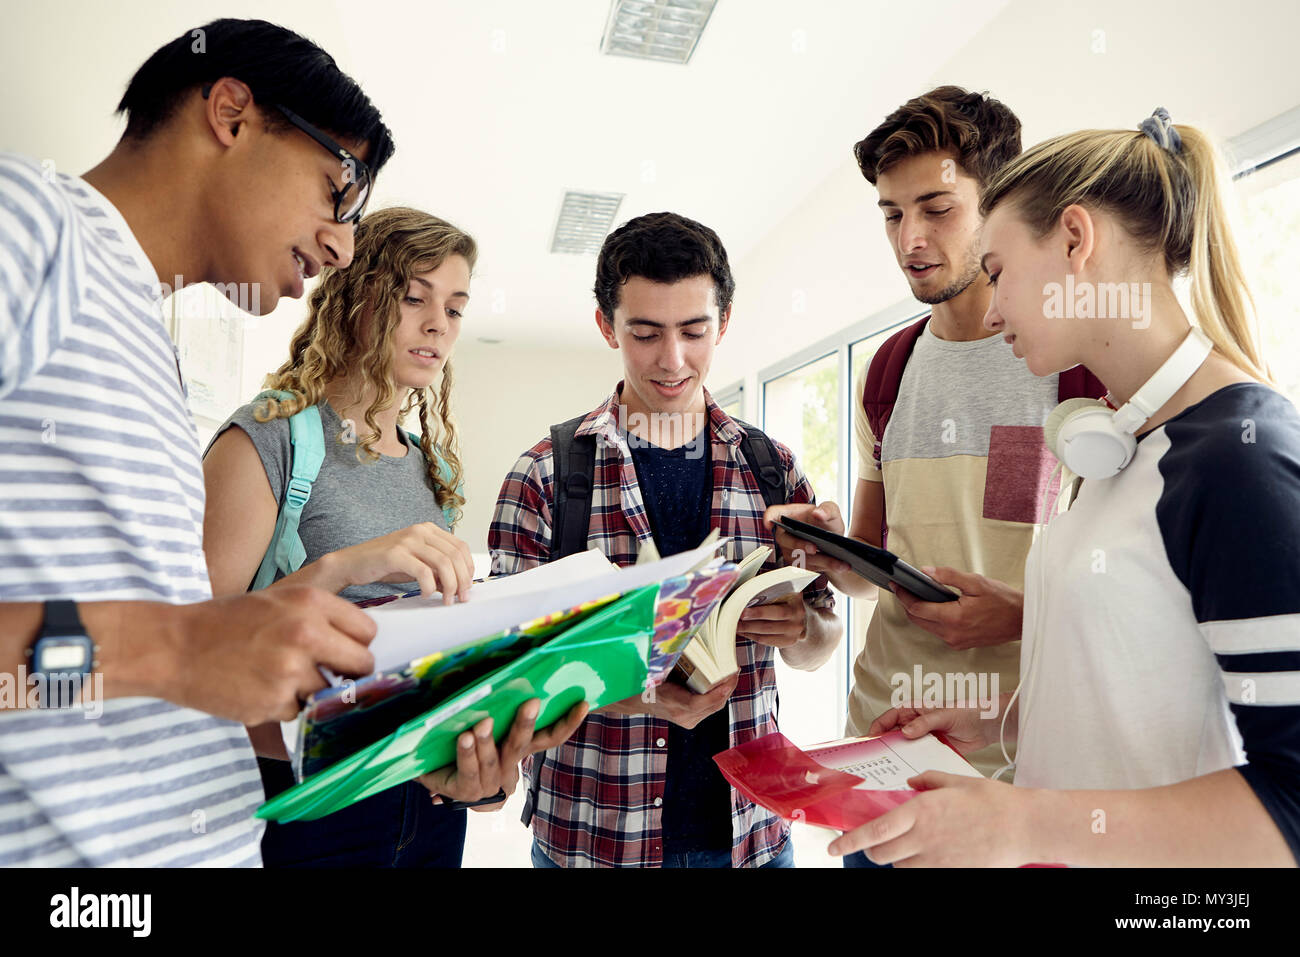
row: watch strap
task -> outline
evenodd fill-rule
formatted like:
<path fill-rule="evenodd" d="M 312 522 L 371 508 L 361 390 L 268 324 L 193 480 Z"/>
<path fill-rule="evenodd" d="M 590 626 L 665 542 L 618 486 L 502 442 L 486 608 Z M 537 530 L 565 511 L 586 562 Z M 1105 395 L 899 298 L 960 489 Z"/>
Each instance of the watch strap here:
<path fill-rule="evenodd" d="M 466 809 L 481 806 L 496 804 L 506 800 L 507 796 L 503 787 L 495 795 L 475 801 L 457 801 L 442 795 L 442 806 L 452 810 Z"/>
<path fill-rule="evenodd" d="M 86 635 L 86 630 L 81 620 L 76 601 L 62 599 L 55 599 L 44 601 L 44 620 L 42 629 L 39 637 L 54 637 L 74 635 Z"/>

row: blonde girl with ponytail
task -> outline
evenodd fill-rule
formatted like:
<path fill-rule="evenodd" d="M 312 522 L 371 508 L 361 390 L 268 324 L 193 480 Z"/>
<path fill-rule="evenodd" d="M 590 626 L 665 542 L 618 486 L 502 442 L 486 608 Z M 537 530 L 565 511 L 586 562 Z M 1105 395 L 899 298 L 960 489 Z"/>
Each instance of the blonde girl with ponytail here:
<path fill-rule="evenodd" d="M 1227 189 L 1221 162 L 1207 136 L 1158 110 L 1136 130 L 1083 131 L 1052 139 L 1027 151 L 992 177 L 983 194 L 982 268 L 995 289 L 985 321 L 1040 377 L 1083 364 L 1107 385 L 1111 408 L 1142 406 L 1128 463 L 1108 477 L 1087 478 L 1065 491 L 1075 498 L 1042 532 L 1029 556 L 1019 689 L 1002 689 L 998 720 L 981 719 L 981 708 L 894 709 L 878 717 L 869 734 L 900 728 L 909 737 L 940 730 L 962 752 L 998 743 L 1014 753 L 1015 785 L 927 772 L 913 781 L 918 797 L 831 844 L 835 855 L 863 849 L 873 860 L 901 865 L 1020 865 L 1033 862 L 1096 866 L 1294 866 L 1300 855 L 1300 414 L 1274 388 L 1255 333 L 1253 306 L 1226 214 Z M 1178 376 L 1155 375 L 1176 352 L 1191 358 Z M 1048 443 L 1059 456 L 1071 454 L 1054 436 L 1056 416 L 1048 419 Z M 1186 310 L 1173 285 L 1182 276 L 1188 283 Z"/>
<path fill-rule="evenodd" d="M 309 300 L 309 316 L 293 337 L 289 358 L 265 382 L 279 397 L 255 400 L 233 414 L 205 453 L 205 547 L 214 596 L 248 591 L 271 542 L 294 460 L 289 419 L 309 407 L 319 412 L 326 454 L 302 513 L 299 530 L 306 561 L 290 575 L 278 570 L 273 588 L 305 584 L 360 601 L 413 588 L 464 599 L 474 578 L 470 548 L 451 531 L 464 505 L 458 435 L 451 411 L 453 380 L 451 356 L 460 333 L 478 247 L 470 236 L 451 224 L 416 209 L 396 207 L 374 211 L 359 222 L 350 266 L 325 269 Z M 546 732 L 534 734 L 537 701 L 523 705 L 498 748 L 489 718 L 461 736 L 457 764 L 371 797 L 321 820 L 269 825 L 262 850 L 266 866 L 460 866 L 466 815 L 442 799 L 470 804 L 510 794 L 518 779 L 518 761 L 526 754 L 562 743 L 586 714 L 581 706 Z M 250 729 L 269 797 L 292 784 L 278 725 Z M 416 444 L 401 425 L 414 412 Z"/>

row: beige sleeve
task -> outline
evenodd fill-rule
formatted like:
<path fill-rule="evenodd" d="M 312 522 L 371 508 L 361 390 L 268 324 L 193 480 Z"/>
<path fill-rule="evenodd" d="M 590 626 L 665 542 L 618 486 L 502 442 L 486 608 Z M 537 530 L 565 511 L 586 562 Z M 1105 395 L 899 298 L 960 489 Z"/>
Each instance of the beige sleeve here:
<path fill-rule="evenodd" d="M 867 481 L 882 482 L 883 476 L 874 459 L 874 450 L 875 438 L 870 428 L 862 401 L 866 375 L 869 368 L 869 363 L 855 384 L 855 390 L 853 394 L 854 440 L 858 465 L 858 477 Z"/>

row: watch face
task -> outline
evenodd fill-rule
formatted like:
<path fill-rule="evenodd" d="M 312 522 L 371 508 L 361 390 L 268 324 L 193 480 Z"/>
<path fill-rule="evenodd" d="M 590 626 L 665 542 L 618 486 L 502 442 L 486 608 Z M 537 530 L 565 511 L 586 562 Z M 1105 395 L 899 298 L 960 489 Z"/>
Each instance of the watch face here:
<path fill-rule="evenodd" d="M 39 640 L 34 650 L 34 665 L 36 671 L 48 674 L 67 673 L 89 673 L 92 664 L 93 644 L 90 638 L 85 636 L 74 637 L 47 637 Z"/>

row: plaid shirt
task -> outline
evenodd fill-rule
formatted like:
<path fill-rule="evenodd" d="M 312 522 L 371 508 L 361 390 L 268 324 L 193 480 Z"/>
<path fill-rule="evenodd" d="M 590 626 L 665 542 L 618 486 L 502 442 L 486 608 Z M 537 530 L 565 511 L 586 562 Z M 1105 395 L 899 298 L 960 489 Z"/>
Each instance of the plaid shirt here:
<path fill-rule="evenodd" d="M 669 723 L 651 715 L 589 714 L 568 742 L 544 754 L 535 806 L 525 809 L 525 824 L 531 821 L 535 837 L 551 859 L 565 866 L 662 866 L 662 805 L 668 757 Z M 621 383 L 604 404 L 587 415 L 575 435 L 597 435 L 596 457 L 588 547 L 598 548 L 616 565 L 634 564 L 640 543 L 653 538 L 625 433 L 618 428 Z M 495 571 L 514 574 L 550 560 L 554 465 L 549 436 L 524 453 L 504 481 L 488 535 Z M 723 412 L 705 391 L 711 441 L 712 491 L 711 523 L 729 540 L 724 551 L 733 562 L 763 543 L 774 547 L 767 569 L 777 566 L 774 538 L 761 521 L 766 506 L 757 482 L 744 463 L 741 452 L 742 426 Z M 777 695 L 773 648 L 737 635 L 738 684 L 728 703 L 732 748 L 777 730 Z M 734 867 L 761 866 L 782 851 L 790 833 L 782 820 L 732 790 L 732 861 Z M 788 449 L 774 442 L 785 473 L 788 503 L 814 502 L 813 489 Z M 833 595 L 824 587 L 804 594 L 810 606 L 833 608 Z M 532 760 L 524 762 L 525 778 L 532 784 Z"/>

